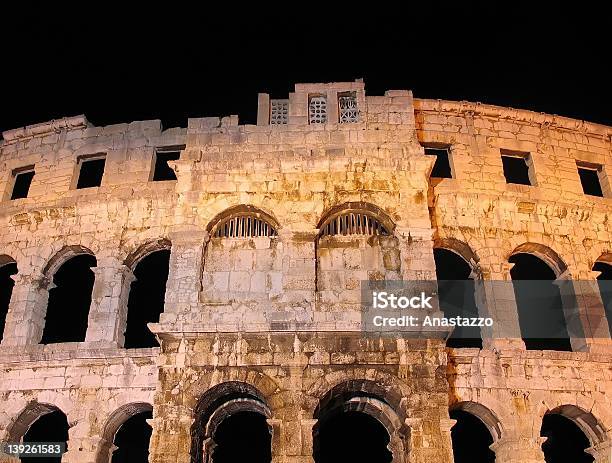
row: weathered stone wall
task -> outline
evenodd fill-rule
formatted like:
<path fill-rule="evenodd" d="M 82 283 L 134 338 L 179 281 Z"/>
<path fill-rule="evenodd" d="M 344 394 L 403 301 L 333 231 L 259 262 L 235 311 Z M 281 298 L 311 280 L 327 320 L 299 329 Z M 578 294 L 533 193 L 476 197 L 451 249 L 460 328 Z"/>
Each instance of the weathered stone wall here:
<path fill-rule="evenodd" d="M 107 462 L 113 435 L 125 417 L 153 406 L 151 462 L 190 462 L 200 400 L 216 386 L 235 381 L 256 387 L 269 410 L 274 462 L 312 462 L 312 430 L 318 404 L 341 389 L 380 397 L 388 405 L 375 411 L 388 419 L 395 461 L 451 462 L 449 405 L 476 413 L 493 431 L 498 462 L 542 461 L 538 426 L 545 411 L 559 408 L 589 432 L 599 462 L 608 461 L 611 423 L 612 357 L 610 336 L 571 340 L 577 352 L 526 351 L 520 339 L 486 341 L 483 349 L 446 349 L 439 338 L 427 341 L 368 338 L 359 334 L 358 280 L 372 278 L 435 279 L 433 246 L 448 248 L 465 257 L 478 279 L 510 279 L 508 258 L 518 249 L 535 254 L 552 263 L 559 278 L 594 280 L 593 263 L 610 252 L 609 199 L 584 196 L 576 169 L 576 160 L 598 164 L 609 170 L 612 129 L 551 116 L 474 104 L 412 99 L 410 91 L 389 91 L 383 96 L 365 96 L 363 82 L 328 84 L 299 84 L 290 96 L 287 125 L 269 125 L 269 97 L 260 94 L 258 125 L 238 125 L 237 117 L 189 119 L 188 128 L 162 130 L 158 120 L 91 128 L 82 117 L 6 132 L 0 151 L 0 253 L 16 261 L 18 269 L 0 353 L 0 393 L 6 404 L 0 416 L 0 439 L 18 440 L 41 412 L 35 404 L 53 405 L 66 413 L 71 426 L 67 462 Z M 79 252 L 96 255 L 95 282 L 85 342 L 39 345 L 50 279 L 62 262 Z M 164 313 L 151 328 L 161 340 L 161 348 L 124 349 L 125 312 L 134 263 L 163 242 L 172 247 Z M 320 237 L 319 228 L 326 218 L 342 210 L 365 210 L 392 225 L 390 237 Z M 247 206 L 275 220 L 278 236 L 245 239 L 213 237 L 214 227 L 223 216 Z M 531 152 L 538 186 L 508 185 L 503 176 L 499 149 Z M 78 157 L 105 152 L 106 165 L 101 187 L 74 189 Z M 454 178 L 429 182 L 433 159 L 423 154 L 422 142 L 450 145 Z M 172 162 L 178 181 L 150 182 L 156 148 L 183 145 L 180 160 Z M 504 323 L 518 323 L 513 295 L 481 294 L 481 309 Z M 28 198 L 9 201 L 13 170 L 32 164 L 36 171 Z M 308 94 L 328 95 L 328 124 L 308 124 Z M 339 124 L 336 96 L 355 91 L 359 122 Z M 603 312 L 600 304 L 585 310 L 584 321 L 593 320 Z M 576 409 L 592 414 L 577 416 Z"/>

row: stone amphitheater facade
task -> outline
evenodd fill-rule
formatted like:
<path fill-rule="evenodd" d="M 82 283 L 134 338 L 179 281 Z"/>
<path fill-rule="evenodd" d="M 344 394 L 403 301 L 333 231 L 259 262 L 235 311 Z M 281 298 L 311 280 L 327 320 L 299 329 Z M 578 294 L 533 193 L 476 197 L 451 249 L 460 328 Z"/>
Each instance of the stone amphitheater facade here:
<path fill-rule="evenodd" d="M 365 96 L 364 83 L 297 84 L 287 100 L 274 100 L 260 93 L 257 125 L 239 125 L 237 116 L 189 118 L 187 128 L 163 129 L 159 120 L 94 127 L 82 115 L 4 132 L 0 148 L 0 265 L 15 263 L 17 267 L 0 352 L 0 441 L 19 442 L 33 422 L 51 410 L 61 410 L 69 420 L 69 445 L 62 461 L 76 463 L 109 463 L 115 434 L 127 417 L 151 409 L 150 462 L 206 462 L 214 426 L 233 411 L 250 410 L 265 414 L 272 436 L 272 462 L 313 463 L 313 433 L 320 408 L 331 403 L 374 416 L 388 429 L 393 462 L 452 463 L 450 410 L 461 409 L 478 417 L 490 431 L 497 463 L 543 463 L 540 426 L 546 413 L 556 412 L 574 421 L 588 438 L 594 462 L 610 463 L 612 435 L 612 345 L 608 328 L 602 299 L 579 298 L 583 324 L 601 331 L 572 341 L 572 351 L 527 350 L 521 338 L 484 340 L 482 348 L 447 348 L 444 339 L 367 338 L 359 329 L 359 282 L 369 278 L 436 279 L 434 249 L 448 249 L 469 263 L 476 281 L 511 280 L 509 258 L 518 252 L 533 254 L 549 264 L 558 279 L 596 281 L 595 262 L 612 263 L 611 195 L 606 173 L 612 171 L 612 128 L 557 116 L 474 103 L 415 99 L 410 91 L 392 90 L 381 96 Z M 53 274 L 68 260 L 83 253 L 96 256 L 95 277 L 84 341 L 41 344 Z M 160 248 L 171 250 L 164 308 L 158 322 L 148 324 L 160 347 L 124 348 L 127 302 L 135 264 Z M 320 230 L 343 214 L 359 214 L 389 229 L 389 236 L 325 236 Z M 535 185 L 509 185 L 504 176 L 500 151 L 530 154 Z M 478 309 L 496 319 L 519 326 L 514 295 L 481 293 Z M 106 157 L 101 186 L 84 189 L 74 188 L 79 161 L 90 156 Z M 156 152 L 169 146 L 180 150 L 180 159 L 170 162 L 177 181 L 150 181 Z M 430 180 L 434 160 L 422 146 L 446 146 L 450 151 L 452 178 Z M 576 165 L 598 166 L 604 198 L 584 195 Z M 16 171 L 32 165 L 35 172 L 27 198 L 9 200 Z M 219 231 L 243 216 L 270 231 L 253 235 Z"/>

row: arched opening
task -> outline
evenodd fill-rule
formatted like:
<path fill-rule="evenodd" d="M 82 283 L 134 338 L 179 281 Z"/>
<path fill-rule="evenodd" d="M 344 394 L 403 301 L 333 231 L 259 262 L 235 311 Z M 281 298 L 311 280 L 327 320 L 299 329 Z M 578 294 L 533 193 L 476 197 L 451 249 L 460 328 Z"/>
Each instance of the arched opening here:
<path fill-rule="evenodd" d="M 151 253 L 142 258 L 136 265 L 133 272 L 135 277 L 131 284 L 129 294 L 127 309 L 127 316 L 124 347 L 129 348 L 136 348 L 155 347 L 159 345 L 154 335 L 147 327 L 147 323 L 157 323 L 164 308 L 166 287 L 169 270 L 170 249 L 162 249 Z"/>
<path fill-rule="evenodd" d="M 22 443 L 44 442 L 63 443 L 67 445 L 68 441 L 68 431 L 69 427 L 66 415 L 58 409 L 50 408 L 33 422 L 23 436 Z M 61 456 L 58 457 L 21 457 L 20 460 L 23 463 L 61 463 Z"/>
<path fill-rule="evenodd" d="M 591 446 L 589 440 L 580 428 L 570 419 L 558 413 L 550 412 L 543 416 L 540 436 L 547 438 L 542 447 L 546 463 L 564 463 L 568 462 L 577 463 L 589 463 L 594 461 L 593 457 L 584 451 Z"/>
<path fill-rule="evenodd" d="M 509 262 L 516 264 L 510 271 L 514 289 L 522 338 L 528 350 L 545 350 L 572 351 L 559 287 L 554 283 L 557 277 L 556 273 L 548 262 L 532 254 L 524 252 L 517 252 L 510 257 Z"/>
<path fill-rule="evenodd" d="M 65 261 L 53 274 L 53 284 L 50 290 L 44 328 L 41 343 L 46 344 L 65 342 L 80 342 L 85 340 L 95 275 L 91 268 L 97 265 L 96 258 L 89 254 L 78 254 Z"/>
<path fill-rule="evenodd" d="M 392 407 L 385 399 L 384 389 L 372 382 L 363 380 L 340 384 L 331 389 L 320 401 L 313 416 L 318 420 L 313 428 L 313 454 L 315 463 L 328 463 L 340 461 L 363 462 L 387 462 L 404 461 L 405 454 L 404 441 L 408 441 L 409 430 Z"/>
<path fill-rule="evenodd" d="M 10 276 L 18 273 L 17 265 L 14 260 L 5 256 L 0 256 L 0 340 L 2 339 L 3 335 L 8 311 L 14 285 L 14 281 Z"/>
<path fill-rule="evenodd" d="M 247 461 L 255 463 L 271 463 L 271 429 L 267 421 L 271 415 L 268 407 L 261 393 L 250 384 L 238 382 L 226 382 L 213 387 L 202 396 L 196 407 L 194 424 L 191 431 L 192 438 L 191 455 L 192 463 L 232 463 L 240 461 Z"/>
<path fill-rule="evenodd" d="M 401 256 L 398 239 L 393 235 L 395 224 L 381 209 L 368 203 L 359 202 L 340 205 L 327 212 L 318 224 L 319 234 L 315 242 L 316 272 L 316 290 L 321 302 L 326 303 L 360 306 L 361 300 L 361 282 L 366 281 L 401 280 Z"/>
<path fill-rule="evenodd" d="M 471 318 L 479 316 L 475 298 L 475 283 L 471 277 L 472 270 L 469 264 L 456 253 L 446 249 L 436 248 L 434 254 L 438 284 L 438 294 L 440 307 L 446 318 L 453 318 L 458 316 Z M 482 339 L 480 327 L 475 326 L 457 326 L 445 344 L 449 347 L 461 348 L 466 347 L 473 347 L 482 348 Z"/>
<path fill-rule="evenodd" d="M 602 302 L 604 306 L 609 331 L 612 335 L 612 263 L 601 261 L 597 261 L 593 267 L 593 271 L 601 272 L 597 278 Z"/>
<path fill-rule="evenodd" d="M 266 302 L 282 294 L 283 266 L 280 238 L 278 234 L 279 224 L 271 215 L 253 206 L 241 205 L 227 209 L 212 220 L 207 228 L 211 236 L 204 249 L 204 262 L 202 274 L 202 291 L 200 295 L 200 301 L 220 306 L 239 300 L 244 303 L 255 301 Z M 227 313 L 228 320 L 236 315 L 233 313 Z"/>
<path fill-rule="evenodd" d="M 383 463 L 392 462 L 393 456 L 388 448 L 390 437 L 384 426 L 374 418 L 364 413 L 356 411 L 348 411 L 348 412 L 325 415 L 318 423 L 314 449 L 314 459 L 316 463 L 333 463 L 344 461 L 355 463 L 368 463 L 372 462 Z"/>
<path fill-rule="evenodd" d="M 269 463 L 271 459 L 271 435 L 265 416 L 258 412 L 240 411 L 226 417 L 218 426 L 212 438 L 215 443 L 211 461 L 215 463 L 234 463 L 238 462 Z"/>
<path fill-rule="evenodd" d="M 449 412 L 450 418 L 456 420 L 456 424 L 451 429 L 451 435 L 454 459 L 454 463 L 493 463 L 495 460 L 495 454 L 489 447 L 494 441 L 493 437 L 485 424 L 477 417 L 471 413 L 461 409 L 454 409 Z"/>
<path fill-rule="evenodd" d="M 114 437 L 113 444 L 116 448 L 112 454 L 111 463 L 148 463 L 149 445 L 152 429 L 146 420 L 152 418 L 152 412 L 148 410 L 136 414 L 128 418 L 118 429 Z"/>

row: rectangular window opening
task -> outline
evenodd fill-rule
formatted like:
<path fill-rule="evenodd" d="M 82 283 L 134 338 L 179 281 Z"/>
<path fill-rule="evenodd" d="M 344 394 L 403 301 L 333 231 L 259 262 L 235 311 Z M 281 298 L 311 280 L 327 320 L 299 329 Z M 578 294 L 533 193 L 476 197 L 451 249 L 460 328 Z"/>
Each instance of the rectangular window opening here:
<path fill-rule="evenodd" d="M 155 154 L 155 161 L 152 181 L 168 181 L 177 180 L 176 173 L 168 164 L 169 161 L 174 161 L 180 159 L 180 153 L 184 146 L 182 147 L 177 147 L 158 149 Z"/>
<path fill-rule="evenodd" d="M 600 174 L 603 166 L 593 164 L 578 162 L 577 165 L 578 172 L 584 194 L 593 196 L 604 197 L 601 181 Z"/>
<path fill-rule="evenodd" d="M 506 182 L 512 184 L 535 185 L 534 176 L 530 154 L 517 152 L 503 151 L 502 149 L 501 159 L 502 157 L 503 170 Z"/>
<path fill-rule="evenodd" d="M 359 114 L 357 102 L 356 92 L 344 92 L 338 94 L 338 107 L 339 123 L 354 123 L 359 121 Z"/>
<path fill-rule="evenodd" d="M 11 196 L 11 200 L 19 199 L 23 198 L 27 198 L 31 184 L 33 178 L 35 173 L 33 165 L 28 167 L 19 169 L 13 171 L 13 175 L 14 179 L 12 192 Z"/>
<path fill-rule="evenodd" d="M 309 95 L 309 124 L 327 123 L 327 101 L 326 96 L 322 95 Z"/>
<path fill-rule="evenodd" d="M 79 174 L 76 188 L 79 189 L 95 187 L 99 187 L 101 184 L 105 166 L 105 156 L 96 155 L 95 157 L 87 157 L 79 159 Z"/>
<path fill-rule="evenodd" d="M 435 156 L 436 158 L 433 168 L 430 175 L 431 178 L 453 178 L 452 171 L 450 161 L 449 151 L 450 151 L 449 147 L 424 147 L 425 153 L 426 155 Z"/>

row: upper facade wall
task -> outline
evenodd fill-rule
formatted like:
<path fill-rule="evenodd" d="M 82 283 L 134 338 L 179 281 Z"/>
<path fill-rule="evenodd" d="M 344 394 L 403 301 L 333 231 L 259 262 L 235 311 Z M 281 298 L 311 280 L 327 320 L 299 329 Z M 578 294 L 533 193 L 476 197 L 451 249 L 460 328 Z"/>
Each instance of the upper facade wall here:
<path fill-rule="evenodd" d="M 609 175 L 612 170 L 612 128 L 557 116 L 471 103 L 434 100 L 415 100 L 415 114 L 418 137 L 422 144 L 449 146 L 453 179 L 445 179 L 436 185 L 430 199 L 433 210 L 432 220 L 436 223 L 436 238 L 440 241 L 451 238 L 465 242 L 477 253 L 486 269 L 492 261 L 498 262 L 506 260 L 516 247 L 527 242 L 538 243 L 554 250 L 569 268 L 573 278 L 591 279 L 592 263 L 611 251 L 612 233 L 608 220 L 612 198 Z M 503 152 L 528 154 L 531 161 L 532 185 L 507 184 L 504 176 L 501 156 Z M 600 166 L 599 179 L 603 192 L 603 198 L 584 194 L 577 165 Z"/>

